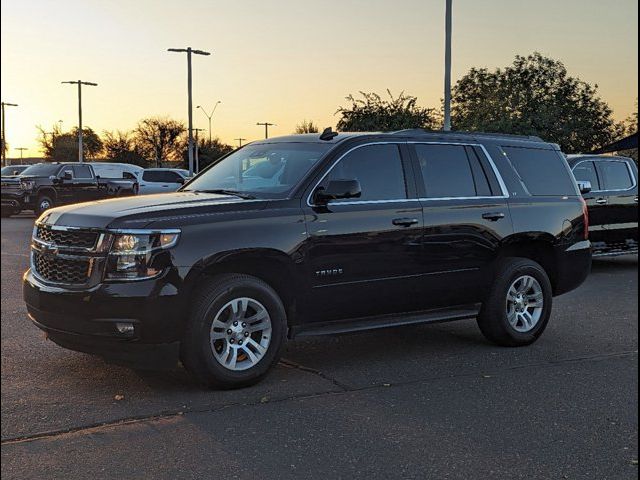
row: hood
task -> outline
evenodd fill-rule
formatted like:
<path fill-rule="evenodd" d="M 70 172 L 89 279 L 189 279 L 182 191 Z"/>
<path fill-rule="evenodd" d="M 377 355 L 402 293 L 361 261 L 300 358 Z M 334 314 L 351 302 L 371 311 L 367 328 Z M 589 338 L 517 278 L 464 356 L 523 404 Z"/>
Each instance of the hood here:
<path fill-rule="evenodd" d="M 246 200 L 234 196 L 196 192 L 175 192 L 150 195 L 144 195 L 96 201 L 53 208 L 45 213 L 42 219 L 46 224 L 90 228 L 150 228 L 155 224 L 161 223 L 163 228 L 170 226 L 178 226 L 194 216 L 204 216 L 229 212 L 263 209 L 269 201 L 263 200 Z"/>

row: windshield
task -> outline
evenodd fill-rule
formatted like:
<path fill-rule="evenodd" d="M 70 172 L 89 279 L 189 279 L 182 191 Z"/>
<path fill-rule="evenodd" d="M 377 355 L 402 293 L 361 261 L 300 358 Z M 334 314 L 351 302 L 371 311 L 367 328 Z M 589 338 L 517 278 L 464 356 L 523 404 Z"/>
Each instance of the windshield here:
<path fill-rule="evenodd" d="M 29 167 L 22 172 L 22 175 L 27 176 L 38 176 L 43 177 L 45 176 L 56 175 L 61 165 L 51 164 L 46 164 L 37 164 Z"/>
<path fill-rule="evenodd" d="M 0 175 L 4 176 L 8 176 L 17 175 L 24 171 L 27 167 L 21 166 L 4 166 L 0 171 Z"/>
<path fill-rule="evenodd" d="M 231 154 L 203 172 L 187 185 L 184 191 L 203 191 L 224 190 L 228 193 L 236 192 L 262 198 L 286 198 L 293 188 L 331 147 L 331 144 L 302 143 L 274 143 L 249 145 Z"/>

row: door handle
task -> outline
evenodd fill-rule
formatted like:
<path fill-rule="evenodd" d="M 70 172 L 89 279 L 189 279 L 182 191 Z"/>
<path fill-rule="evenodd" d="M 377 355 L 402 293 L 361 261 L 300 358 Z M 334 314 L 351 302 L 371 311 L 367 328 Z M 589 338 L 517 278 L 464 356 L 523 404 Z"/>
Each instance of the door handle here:
<path fill-rule="evenodd" d="M 497 221 L 501 219 L 505 218 L 505 214 L 501 212 L 489 212 L 491 213 L 486 213 L 482 214 L 482 218 L 488 220 L 493 221 Z"/>
<path fill-rule="evenodd" d="M 604 205 L 608 203 L 608 200 L 605 198 L 600 198 L 596 200 L 596 203 L 600 205 Z"/>
<path fill-rule="evenodd" d="M 395 219 L 392 221 L 393 225 L 407 227 L 414 225 L 418 223 L 418 219 L 408 218 L 397 218 L 399 219 Z"/>

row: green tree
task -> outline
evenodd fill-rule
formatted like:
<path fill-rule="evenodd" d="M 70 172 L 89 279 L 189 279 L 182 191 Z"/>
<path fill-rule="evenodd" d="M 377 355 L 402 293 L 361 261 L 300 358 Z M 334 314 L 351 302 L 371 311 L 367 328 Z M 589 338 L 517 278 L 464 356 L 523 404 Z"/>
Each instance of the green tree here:
<path fill-rule="evenodd" d="M 627 134 L 631 135 L 638 132 L 638 100 L 636 97 L 635 108 L 635 113 L 632 113 L 624 122 L 625 129 Z"/>
<path fill-rule="evenodd" d="M 183 135 L 185 131 L 185 127 L 182 123 L 175 120 L 163 117 L 152 117 L 140 121 L 134 131 L 134 140 L 137 147 L 146 160 L 157 167 L 161 167 L 165 161 L 180 161 L 181 155 L 184 144 Z"/>
<path fill-rule="evenodd" d="M 132 133 L 119 131 L 113 132 L 105 131 L 103 134 L 103 139 L 105 157 L 110 161 L 115 162 L 125 163 L 138 165 L 143 167 L 147 166 L 147 162 L 142 153 L 140 147 L 136 144 L 135 139 Z"/>
<path fill-rule="evenodd" d="M 562 62 L 546 57 L 537 52 L 526 57 L 517 55 L 512 65 L 491 71 L 485 68 L 473 68 L 457 82 L 452 91 L 452 124 L 456 130 L 482 131 L 529 135 L 538 135 L 546 140 L 559 144 L 566 153 L 587 152 L 607 144 L 619 137 L 622 127 L 613 120 L 611 108 L 597 96 L 597 85 L 593 86 L 570 75 Z"/>
<path fill-rule="evenodd" d="M 346 107 L 340 106 L 336 113 L 340 114 L 340 118 L 337 124 L 337 131 L 390 131 L 414 128 L 436 129 L 437 115 L 433 108 L 418 107 L 416 97 L 406 95 L 402 91 L 399 96 L 395 97 L 387 89 L 388 99 L 384 99 L 376 93 L 359 92 L 362 98 L 355 98 L 352 94 L 345 98 L 351 104 Z"/>
<path fill-rule="evenodd" d="M 305 119 L 299 124 L 295 128 L 295 134 L 301 134 L 318 133 L 319 129 L 317 125 L 315 125 L 313 121 L 308 121 Z"/>
<path fill-rule="evenodd" d="M 78 127 L 69 132 L 62 132 L 58 125 L 55 125 L 51 132 L 47 132 L 40 126 L 37 127 L 40 132 L 38 140 L 41 146 L 41 150 L 46 158 L 51 161 L 62 162 L 70 162 L 77 161 L 78 157 Z M 83 154 L 85 159 L 90 160 L 94 159 L 102 153 L 103 149 L 103 143 L 98 134 L 89 127 L 83 128 Z"/>

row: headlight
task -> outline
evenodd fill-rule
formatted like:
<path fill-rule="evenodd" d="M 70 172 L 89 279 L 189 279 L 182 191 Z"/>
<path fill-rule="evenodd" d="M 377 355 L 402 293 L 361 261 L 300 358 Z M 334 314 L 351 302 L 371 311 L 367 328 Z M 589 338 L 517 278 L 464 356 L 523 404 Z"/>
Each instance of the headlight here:
<path fill-rule="evenodd" d="M 137 280 L 151 278 L 160 274 L 169 263 L 166 250 L 174 246 L 179 239 L 180 231 L 175 229 L 154 231 L 142 230 L 136 230 L 118 231 L 114 233 L 114 237 L 108 257 L 106 273 L 106 278 L 112 280 Z"/>
<path fill-rule="evenodd" d="M 24 181 L 24 180 L 20 182 L 20 187 L 22 190 L 29 191 L 33 190 L 35 186 L 35 182 L 33 181 Z"/>

